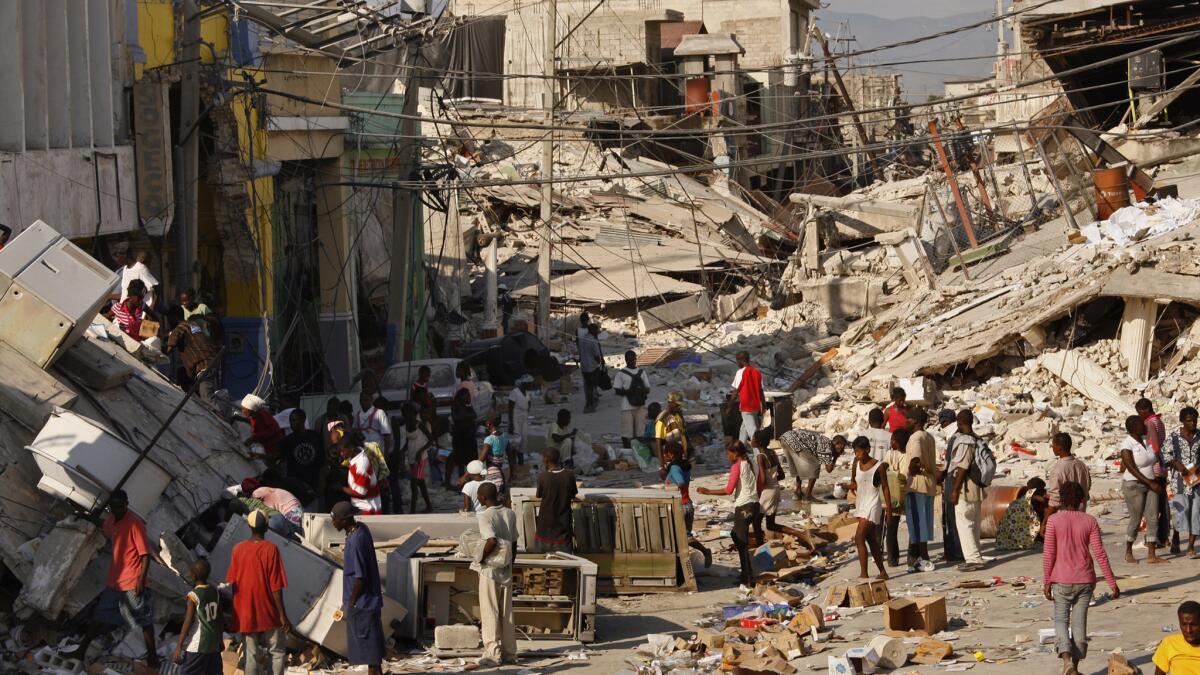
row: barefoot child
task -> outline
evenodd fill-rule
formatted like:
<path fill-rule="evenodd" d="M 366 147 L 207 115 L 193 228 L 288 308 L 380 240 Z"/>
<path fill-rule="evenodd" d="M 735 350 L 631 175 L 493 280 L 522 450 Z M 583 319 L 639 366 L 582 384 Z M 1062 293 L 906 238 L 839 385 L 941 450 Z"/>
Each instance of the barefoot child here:
<path fill-rule="evenodd" d="M 416 513 L 418 493 L 423 494 L 425 505 L 424 513 L 431 513 L 433 509 L 427 486 L 429 463 L 429 449 L 434 445 L 433 436 L 426 421 L 420 418 L 415 405 L 405 405 L 403 410 L 406 440 L 406 451 L 410 482 L 410 513 Z"/>
<path fill-rule="evenodd" d="M 220 599 L 217 589 L 207 583 L 211 568 L 207 560 L 199 558 L 189 569 L 195 586 L 186 596 L 186 610 L 173 660 L 181 666 L 180 675 L 221 675 L 223 668 L 221 654 L 223 650 Z"/>
<path fill-rule="evenodd" d="M 816 548 L 808 532 L 777 524 L 776 520 L 781 498 L 781 492 L 779 482 L 784 476 L 781 463 L 776 453 L 769 446 L 772 436 L 769 430 L 759 429 L 752 436 L 752 448 L 756 453 L 756 465 L 759 483 L 762 487 L 760 493 L 760 517 L 765 519 L 766 527 L 768 531 L 789 535 L 797 539 L 815 553 Z M 760 542 L 764 540 L 761 523 L 756 522 L 754 526 Z"/>
<path fill-rule="evenodd" d="M 685 527 L 688 537 L 688 546 L 704 554 L 704 568 L 710 567 L 712 563 L 712 552 L 704 546 L 693 536 L 694 512 L 694 506 L 690 498 L 689 490 L 691 470 L 691 463 L 683 457 L 682 445 L 673 441 L 664 446 L 662 461 L 659 472 L 660 478 L 664 480 L 664 484 L 677 486 L 680 492 L 684 517 Z"/>
<path fill-rule="evenodd" d="M 871 447 L 869 439 L 860 435 L 852 444 L 856 466 L 850 487 L 857 493 L 854 515 L 858 518 L 858 527 L 855 537 L 860 566 L 860 578 L 869 578 L 867 554 L 868 548 L 880 572 L 878 579 L 885 581 L 888 577 L 884 564 L 879 536 L 884 516 L 892 517 L 890 491 L 886 479 L 887 464 L 873 458 L 870 453 Z"/>

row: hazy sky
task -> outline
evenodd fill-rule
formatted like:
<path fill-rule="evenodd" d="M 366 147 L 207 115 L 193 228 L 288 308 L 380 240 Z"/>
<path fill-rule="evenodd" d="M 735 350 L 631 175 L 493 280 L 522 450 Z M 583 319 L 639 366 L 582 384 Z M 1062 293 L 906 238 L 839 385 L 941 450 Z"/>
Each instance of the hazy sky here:
<path fill-rule="evenodd" d="M 889 2 L 882 2 L 878 0 L 822 0 L 822 7 L 841 13 L 855 13 L 868 14 L 888 19 L 895 19 L 921 17 L 941 18 L 961 14 L 995 9 L 995 0 L 893 0 Z M 1006 0 L 1006 6 L 1011 5 L 1011 0 Z"/>

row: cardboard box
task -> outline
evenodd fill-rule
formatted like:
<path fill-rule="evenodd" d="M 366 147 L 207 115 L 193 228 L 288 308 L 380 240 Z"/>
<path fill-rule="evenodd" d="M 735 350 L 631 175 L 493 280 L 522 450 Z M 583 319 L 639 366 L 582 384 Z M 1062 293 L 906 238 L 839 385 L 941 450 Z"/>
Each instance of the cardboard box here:
<path fill-rule="evenodd" d="M 899 637 L 914 635 L 931 636 L 945 629 L 947 622 L 945 596 L 940 595 L 929 597 L 898 598 L 887 602 L 884 610 L 885 630 L 888 635 Z"/>
<path fill-rule="evenodd" d="M 870 581 L 851 584 L 843 584 L 835 585 L 830 591 L 827 600 L 827 607 L 866 607 L 884 604 L 890 600 L 890 593 L 886 581 Z"/>
<path fill-rule="evenodd" d="M 950 643 L 944 642 L 932 638 L 928 638 L 921 641 L 917 646 L 914 654 L 909 660 L 914 663 L 922 665 L 936 665 L 953 654 L 953 647 Z"/>
<path fill-rule="evenodd" d="M 801 637 L 795 633 L 786 630 L 770 635 L 771 644 L 783 654 L 787 660 L 790 660 L 803 657 L 807 655 Z"/>
<path fill-rule="evenodd" d="M 753 558 L 753 564 L 755 569 L 760 572 L 769 571 L 773 571 L 788 567 L 791 563 L 786 549 L 781 543 L 771 542 L 762 545 L 756 551 Z"/>
<path fill-rule="evenodd" d="M 812 626 L 821 631 L 824 627 L 824 612 L 821 606 L 815 603 L 806 606 L 797 613 L 788 625 L 790 629 L 799 633 L 807 633 Z"/>
<path fill-rule="evenodd" d="M 708 650 L 713 652 L 722 651 L 725 645 L 726 636 L 722 633 L 717 632 L 706 628 L 700 628 L 697 633 L 697 641 L 705 645 Z"/>

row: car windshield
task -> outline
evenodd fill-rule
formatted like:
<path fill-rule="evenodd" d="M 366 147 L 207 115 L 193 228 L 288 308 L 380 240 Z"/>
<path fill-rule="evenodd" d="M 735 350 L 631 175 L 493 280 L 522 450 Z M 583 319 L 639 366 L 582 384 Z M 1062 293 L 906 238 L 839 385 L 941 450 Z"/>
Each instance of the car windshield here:
<path fill-rule="evenodd" d="M 393 391 L 397 390 L 407 392 L 412 383 L 416 381 L 420 364 L 397 364 L 386 371 L 381 381 L 380 389 Z M 430 388 L 435 389 L 451 387 L 455 385 L 456 381 L 452 367 L 448 364 L 433 364 L 429 366 L 431 370 Z"/>

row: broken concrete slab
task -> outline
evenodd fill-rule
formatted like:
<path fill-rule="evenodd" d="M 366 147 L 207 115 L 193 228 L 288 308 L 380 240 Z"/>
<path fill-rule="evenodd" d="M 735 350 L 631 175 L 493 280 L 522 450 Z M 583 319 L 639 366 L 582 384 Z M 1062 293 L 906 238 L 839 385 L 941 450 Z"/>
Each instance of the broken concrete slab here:
<path fill-rule="evenodd" d="M 886 282 L 882 279 L 859 277 L 832 277 L 808 282 L 797 285 L 796 289 L 804 301 L 818 304 L 827 309 L 832 318 L 859 318 L 878 309 L 881 301 L 886 294 Z"/>
<path fill-rule="evenodd" d="M 34 559 L 29 577 L 25 580 L 17 604 L 48 617 L 57 617 L 63 609 L 76 582 L 104 544 L 105 538 L 98 528 L 89 521 L 71 517 L 58 523 L 41 541 Z"/>
<path fill-rule="evenodd" d="M 1077 352 L 1073 350 L 1041 355 L 1038 359 L 1038 365 L 1066 382 L 1086 397 L 1122 415 L 1131 415 L 1135 413 L 1131 398 L 1113 385 L 1108 371 Z"/>
<path fill-rule="evenodd" d="M 712 318 L 713 312 L 712 302 L 706 293 L 702 292 L 696 295 L 660 305 L 638 312 L 639 331 L 643 333 L 651 333 L 668 329 L 677 326 L 686 325 L 700 321 L 706 321 Z"/>
<path fill-rule="evenodd" d="M 758 302 L 756 290 L 752 285 L 748 285 L 742 289 L 732 294 L 716 297 L 716 319 L 720 321 L 737 321 L 748 318 L 754 315 L 758 308 Z"/>

